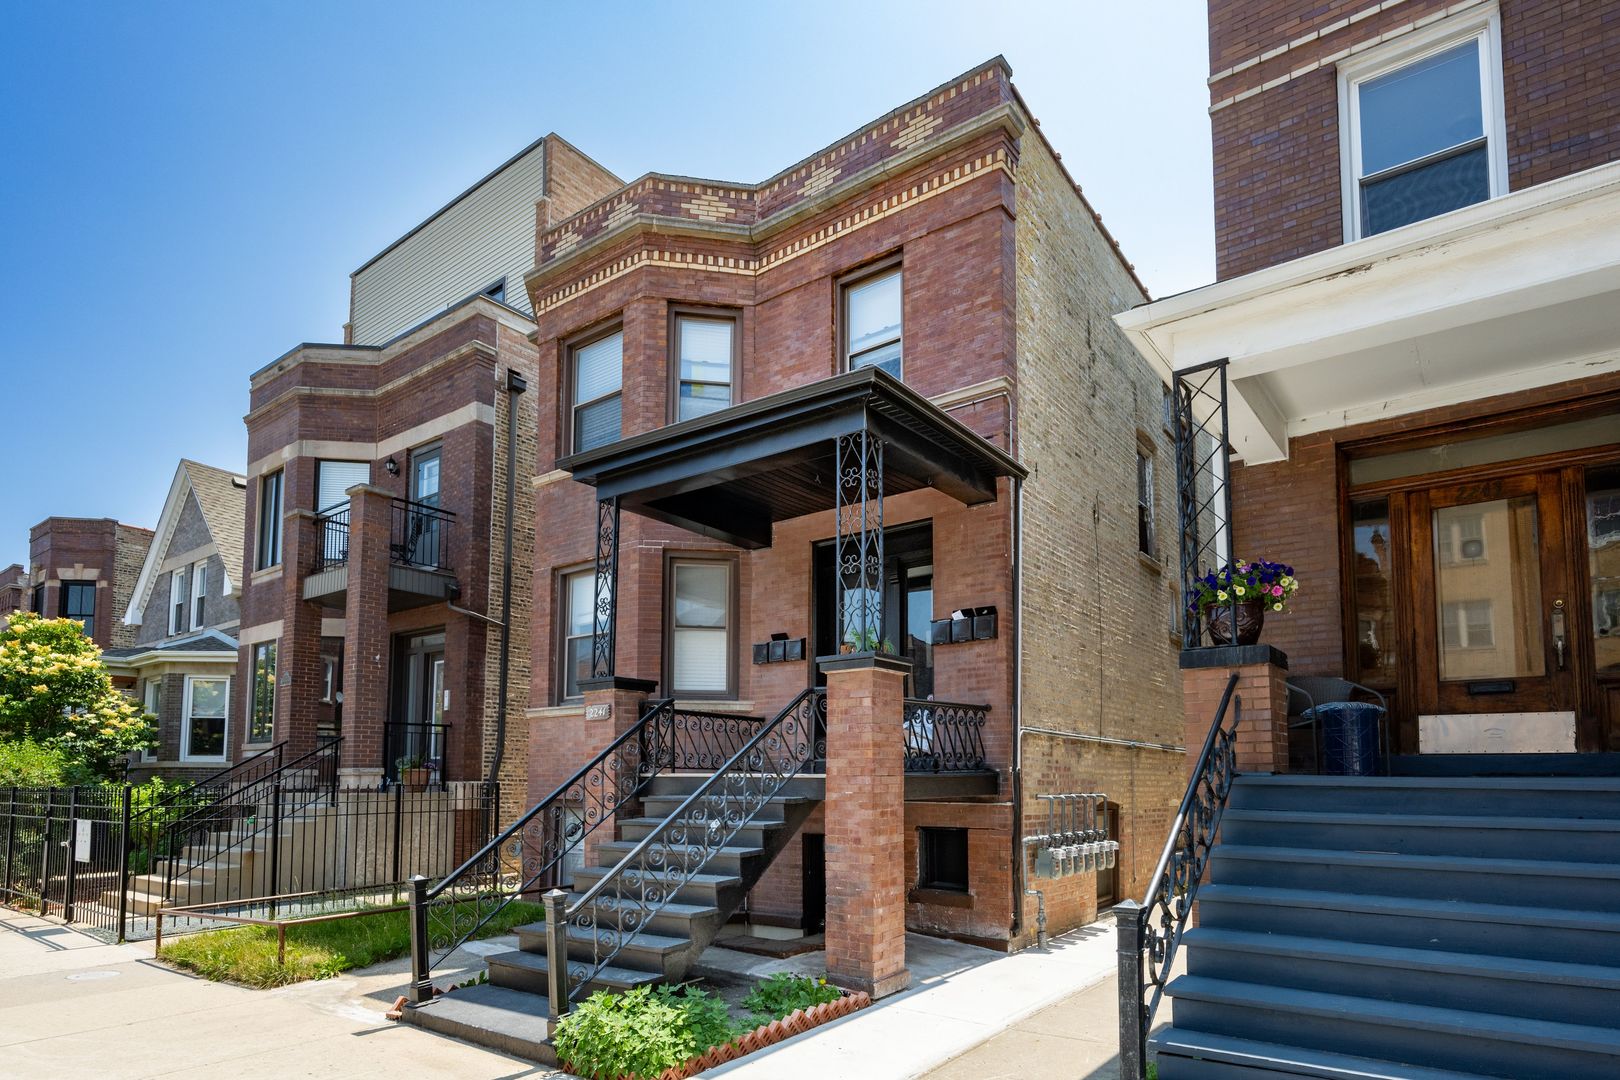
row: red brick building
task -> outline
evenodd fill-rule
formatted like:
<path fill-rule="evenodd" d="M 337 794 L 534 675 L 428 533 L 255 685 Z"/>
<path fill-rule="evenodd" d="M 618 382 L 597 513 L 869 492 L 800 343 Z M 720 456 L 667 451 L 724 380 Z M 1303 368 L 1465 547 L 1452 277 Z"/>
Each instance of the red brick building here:
<path fill-rule="evenodd" d="M 104 649 L 134 645 L 134 630 L 122 621 L 153 536 L 152 530 L 104 519 L 50 517 L 30 529 L 29 609 L 48 617 L 70 617 L 83 621 L 88 635 Z"/>
<path fill-rule="evenodd" d="M 1140 284 L 1035 123 L 999 57 L 904 105 L 757 184 L 650 173 L 541 228 L 529 288 L 536 320 L 538 432 L 530 699 L 530 793 L 549 792 L 625 728 L 646 700 L 673 696 L 678 708 L 769 719 L 806 689 L 829 685 L 825 800 L 772 863 L 746 904 L 751 922 L 795 932 L 829 928 L 829 963 L 890 989 L 904 956 L 839 956 L 834 924 L 856 920 L 892 946 L 905 926 L 1005 948 L 1033 940 L 1038 886 L 1055 930 L 1093 919 L 1099 903 L 1135 890 L 1151 863 L 1172 810 L 1182 766 L 1172 598 L 1153 522 L 1170 520 L 1169 444 L 1160 383 L 1113 328 L 1108 316 L 1145 298 Z M 863 410 L 924 433 L 917 445 L 875 419 L 867 431 L 887 448 L 882 615 L 864 632 L 851 627 L 851 586 L 836 584 L 833 439 L 805 434 Z M 1044 823 L 1044 793 L 1106 792 L 1123 842 L 1117 873 L 1037 881 L 1021 840 Z M 982 747 L 939 777 L 931 759 L 905 773 L 905 740 L 939 724 L 948 701 L 981 710 Z M 840 724 L 840 653 L 867 654 L 868 719 Z M 596 589 L 600 513 L 618 500 L 616 588 Z M 592 655 L 596 599 L 617 602 L 608 679 Z M 840 767 L 872 780 L 856 791 L 838 788 Z M 866 743 L 862 722 L 884 734 Z"/>
<path fill-rule="evenodd" d="M 31 598 L 27 571 L 21 564 L 13 564 L 0 571 L 0 615 L 21 610 L 29 610 Z"/>

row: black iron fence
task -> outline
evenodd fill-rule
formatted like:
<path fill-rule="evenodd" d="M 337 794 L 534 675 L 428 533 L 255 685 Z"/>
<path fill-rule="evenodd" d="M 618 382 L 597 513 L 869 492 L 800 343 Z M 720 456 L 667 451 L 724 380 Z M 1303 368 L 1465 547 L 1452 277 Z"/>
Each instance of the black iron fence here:
<path fill-rule="evenodd" d="M 350 532 L 350 507 L 347 502 L 322 512 L 317 518 L 320 546 L 314 571 L 319 571 L 346 564 L 348 559 Z"/>
<path fill-rule="evenodd" d="M 984 770 L 987 766 L 983 734 L 990 706 L 914 699 L 906 699 L 904 706 L 905 771 L 912 773 L 946 773 Z"/>
<path fill-rule="evenodd" d="M 152 937 L 159 911 L 168 911 L 169 932 L 199 929 L 220 924 L 212 915 L 232 911 L 323 911 L 402 900 L 410 877 L 441 878 L 486 844 L 499 821 L 499 788 L 495 784 L 453 783 L 431 791 L 337 789 L 335 739 L 310 754 L 283 763 L 279 747 L 203 783 L 176 790 L 123 784 L 51 789 L 0 788 L 0 904 L 77 924 L 116 940 Z"/>
<path fill-rule="evenodd" d="M 436 506 L 402 499 L 393 499 L 391 513 L 390 558 L 393 563 L 414 568 L 445 571 L 452 569 L 449 559 L 449 538 L 455 515 Z"/>

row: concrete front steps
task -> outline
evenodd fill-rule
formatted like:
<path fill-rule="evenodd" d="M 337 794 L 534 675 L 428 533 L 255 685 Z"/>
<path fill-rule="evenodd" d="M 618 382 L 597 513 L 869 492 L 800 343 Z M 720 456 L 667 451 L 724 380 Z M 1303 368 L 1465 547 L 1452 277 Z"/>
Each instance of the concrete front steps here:
<path fill-rule="evenodd" d="M 675 893 L 641 931 L 630 936 L 621 951 L 572 997 L 577 1002 L 598 990 L 623 991 L 647 984 L 681 982 L 815 807 L 817 800 L 800 794 L 785 794 L 769 801 Z M 460 989 L 403 1012 L 403 1019 L 434 1031 L 549 1064 L 556 1063 L 546 1035 L 549 1015 L 545 923 L 516 927 L 519 948 L 486 956 L 490 983 Z M 643 800 L 644 816 L 619 822 L 619 838 L 598 844 L 598 865 L 576 871 L 569 902 L 570 908 L 625 855 L 678 808 L 708 776 L 677 774 L 655 778 Z M 566 931 L 571 961 L 593 962 L 597 945 L 588 931 L 571 924 Z M 594 907 L 603 928 L 615 924 L 609 899 Z M 689 818 L 683 825 L 693 837 L 709 823 Z"/>
<path fill-rule="evenodd" d="M 1187 973 L 1170 984 L 1173 1025 L 1153 1038 L 1161 1080 L 1283 1076 L 1415 1080 L 1497 1077 L 1515 1080 L 1620 1075 L 1620 778 L 1341 778 L 1257 775 L 1236 780 L 1206 884 L 1198 894 L 1198 925 L 1184 939 Z"/>

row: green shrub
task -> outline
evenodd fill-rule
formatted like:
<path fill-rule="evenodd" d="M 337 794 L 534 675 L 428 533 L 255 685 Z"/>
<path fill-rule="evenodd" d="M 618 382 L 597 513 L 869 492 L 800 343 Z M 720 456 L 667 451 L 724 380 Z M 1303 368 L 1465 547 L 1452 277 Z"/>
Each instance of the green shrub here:
<path fill-rule="evenodd" d="M 744 1005 L 761 1025 L 785 1017 L 795 1011 L 836 1000 L 842 995 L 838 989 L 827 984 L 825 978 L 818 979 L 786 973 L 776 973 L 760 982 L 744 1001 Z"/>
<path fill-rule="evenodd" d="M 572 1010 L 560 1023 L 553 1040 L 559 1057 L 569 1070 L 594 1080 L 613 1080 L 625 1076 L 651 1078 L 739 1035 L 722 1000 L 697 989 L 642 986 L 621 995 L 598 991 Z"/>
<path fill-rule="evenodd" d="M 39 788 L 55 788 L 90 783 L 95 779 L 88 768 L 74 762 L 62 749 L 43 745 L 33 740 L 25 739 L 12 742 L 0 742 L 0 787 Z"/>

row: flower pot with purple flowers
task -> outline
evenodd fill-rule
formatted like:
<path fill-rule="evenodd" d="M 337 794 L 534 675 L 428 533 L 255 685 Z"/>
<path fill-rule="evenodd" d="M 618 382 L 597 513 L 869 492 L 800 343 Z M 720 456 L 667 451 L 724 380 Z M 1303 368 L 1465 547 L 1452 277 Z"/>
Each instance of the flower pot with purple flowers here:
<path fill-rule="evenodd" d="M 1284 613 L 1298 586 L 1292 566 L 1263 560 L 1231 563 L 1196 579 L 1189 598 L 1189 611 L 1202 616 L 1208 628 L 1211 641 L 1218 645 L 1250 645 L 1258 641 L 1266 615 Z"/>

